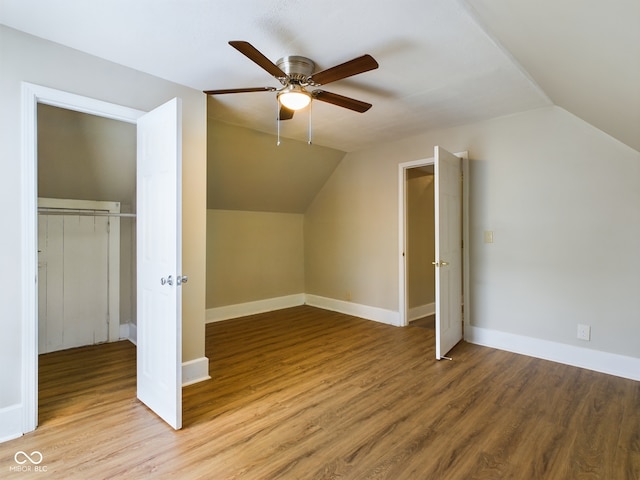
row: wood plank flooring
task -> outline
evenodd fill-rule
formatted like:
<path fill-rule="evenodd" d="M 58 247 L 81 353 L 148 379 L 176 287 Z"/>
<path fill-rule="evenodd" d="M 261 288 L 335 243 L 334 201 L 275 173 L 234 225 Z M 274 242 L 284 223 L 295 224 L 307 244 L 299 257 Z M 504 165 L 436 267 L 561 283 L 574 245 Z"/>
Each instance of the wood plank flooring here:
<path fill-rule="evenodd" d="M 40 360 L 40 426 L 34 433 L 0 445 L 0 478 L 129 479 L 169 478 L 204 479 L 640 479 L 640 383 L 629 380 L 464 343 L 452 350 L 453 361 L 435 361 L 433 329 L 416 327 L 398 328 L 305 306 L 207 325 L 206 344 L 212 379 L 183 389 L 184 429 L 175 432 L 135 399 L 135 346 L 122 342 L 43 355 Z M 41 452 L 46 472 L 12 471 L 16 451 Z"/>

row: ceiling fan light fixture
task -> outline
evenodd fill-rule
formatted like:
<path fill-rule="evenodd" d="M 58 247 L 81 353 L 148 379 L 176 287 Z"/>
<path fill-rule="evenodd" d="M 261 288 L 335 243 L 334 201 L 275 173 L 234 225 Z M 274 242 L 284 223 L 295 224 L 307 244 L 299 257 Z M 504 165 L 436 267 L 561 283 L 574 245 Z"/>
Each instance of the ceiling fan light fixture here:
<path fill-rule="evenodd" d="M 296 111 L 305 108 L 311 101 L 311 95 L 299 85 L 292 84 L 280 91 L 277 96 L 280 104 L 290 110 Z"/>

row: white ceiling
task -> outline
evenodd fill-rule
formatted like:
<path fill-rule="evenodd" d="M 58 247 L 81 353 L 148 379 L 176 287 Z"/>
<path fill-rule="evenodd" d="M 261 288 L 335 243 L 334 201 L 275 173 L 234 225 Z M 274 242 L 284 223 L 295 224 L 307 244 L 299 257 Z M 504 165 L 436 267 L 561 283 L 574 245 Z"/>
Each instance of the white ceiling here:
<path fill-rule="evenodd" d="M 285 55 L 302 55 L 312 58 L 321 70 L 369 52 L 381 66 L 376 70 L 327 85 L 323 89 L 373 103 L 373 109 L 361 114 L 319 102 L 313 102 L 314 143 L 348 152 L 420 133 L 428 130 L 467 123 L 549 105 L 557 104 L 640 151 L 640 2 L 636 0 L 433 0 L 356 1 L 326 0 L 317 3 L 300 0 L 117 0 L 84 3 L 76 0 L 0 0 L 0 23 L 199 90 L 280 85 L 276 80 L 226 43 L 230 40 L 247 40 L 273 61 Z M 248 93 L 218 96 L 210 100 L 210 117 L 268 133 L 276 133 L 274 93 Z M 283 123 L 283 135 L 300 140 L 307 139 L 307 115 L 297 114 L 295 119 Z"/>

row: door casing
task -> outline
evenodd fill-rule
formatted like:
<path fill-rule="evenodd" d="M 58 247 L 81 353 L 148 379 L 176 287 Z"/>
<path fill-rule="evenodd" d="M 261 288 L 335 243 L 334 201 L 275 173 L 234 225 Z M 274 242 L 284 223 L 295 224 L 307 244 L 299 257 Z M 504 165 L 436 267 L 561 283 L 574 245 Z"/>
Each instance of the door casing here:
<path fill-rule="evenodd" d="M 408 326 L 407 287 L 406 249 L 407 241 L 407 225 L 406 186 L 407 170 L 413 168 L 434 165 L 434 157 L 400 163 L 398 167 L 398 190 L 399 194 L 398 201 L 399 208 L 398 215 L 399 220 L 398 231 L 399 284 L 399 326 Z M 463 256 L 462 263 L 463 285 L 464 325 L 470 324 L 469 266 L 469 213 L 468 209 L 469 187 L 469 167 L 468 152 L 454 153 L 462 159 L 463 184 L 462 199 L 462 218 Z"/>
<path fill-rule="evenodd" d="M 41 103 L 53 106 L 134 124 L 146 112 L 34 84 L 22 82 L 22 119 L 21 204 L 23 249 L 21 253 L 22 273 L 22 309 L 21 324 L 22 328 L 21 371 L 22 384 L 21 389 L 23 434 L 35 430 L 38 422 L 38 350 L 37 253 L 37 104 Z"/>

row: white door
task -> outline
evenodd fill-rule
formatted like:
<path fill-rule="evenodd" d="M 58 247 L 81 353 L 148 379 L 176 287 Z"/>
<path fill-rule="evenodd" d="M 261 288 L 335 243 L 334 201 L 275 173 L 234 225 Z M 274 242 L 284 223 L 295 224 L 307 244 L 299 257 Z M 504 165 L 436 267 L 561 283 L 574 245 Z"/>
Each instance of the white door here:
<path fill-rule="evenodd" d="M 181 100 L 176 98 L 139 118 L 137 125 L 137 299 L 137 397 L 174 428 L 179 429 L 182 425 L 182 411 L 181 368 L 182 361 L 181 340 L 181 112 Z"/>
<path fill-rule="evenodd" d="M 441 360 L 462 338 L 462 230 L 461 193 L 461 159 L 441 148 L 436 145 L 434 154 L 435 164 L 435 213 L 436 257 L 435 261 L 436 269 L 436 358 Z"/>

